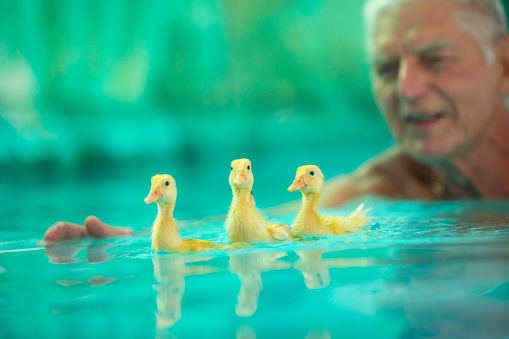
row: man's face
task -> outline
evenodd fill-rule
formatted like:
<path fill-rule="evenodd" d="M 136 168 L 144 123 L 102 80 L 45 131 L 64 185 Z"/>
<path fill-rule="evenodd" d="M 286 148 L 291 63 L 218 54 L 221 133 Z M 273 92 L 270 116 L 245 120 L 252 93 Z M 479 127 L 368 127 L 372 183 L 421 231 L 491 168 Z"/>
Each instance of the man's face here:
<path fill-rule="evenodd" d="M 502 97 L 499 93 L 498 84 L 501 74 L 500 67 L 488 65 L 483 53 L 473 36 L 460 28 L 458 21 L 458 10 L 466 10 L 465 6 L 454 2 L 439 0 L 420 0 L 390 7 L 383 10 L 375 21 L 371 55 L 373 91 L 379 107 L 394 137 L 407 153 L 423 161 L 429 162 L 468 154 L 472 147 L 483 135 Z"/>

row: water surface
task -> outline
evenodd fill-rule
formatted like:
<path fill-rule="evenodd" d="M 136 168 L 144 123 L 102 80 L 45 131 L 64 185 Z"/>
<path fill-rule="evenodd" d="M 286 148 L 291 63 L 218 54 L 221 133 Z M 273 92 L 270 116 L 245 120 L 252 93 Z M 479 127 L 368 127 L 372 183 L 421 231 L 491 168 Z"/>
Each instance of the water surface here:
<path fill-rule="evenodd" d="M 151 253 L 149 236 L 142 232 L 134 238 L 72 241 L 58 246 L 45 248 L 34 233 L 3 229 L 0 244 L 0 330 L 3 338 L 37 337 L 46 338 L 198 338 L 327 338 L 346 337 L 417 338 L 426 337 L 449 338 L 508 338 L 509 327 L 509 201 L 417 202 L 402 202 L 367 199 L 375 219 L 359 233 L 341 236 L 309 238 L 301 242 L 272 245 L 258 245 L 232 252 L 217 251 L 192 255 L 157 254 Z M 220 220 L 191 223 L 182 229 L 182 236 L 228 242 Z M 329 213 L 346 214 L 356 206 L 352 205 Z M 293 215 L 274 218 L 283 222 L 291 222 Z"/>

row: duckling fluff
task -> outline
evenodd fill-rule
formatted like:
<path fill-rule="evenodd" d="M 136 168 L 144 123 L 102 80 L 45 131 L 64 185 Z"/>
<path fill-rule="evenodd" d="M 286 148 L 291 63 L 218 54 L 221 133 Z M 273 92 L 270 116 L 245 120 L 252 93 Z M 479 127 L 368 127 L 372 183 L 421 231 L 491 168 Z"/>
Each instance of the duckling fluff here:
<path fill-rule="evenodd" d="M 148 204 L 156 202 L 158 209 L 157 215 L 152 227 L 152 243 L 151 247 L 153 251 L 158 252 L 164 251 L 167 252 L 189 252 L 202 251 L 215 246 L 216 244 L 209 241 L 193 239 L 182 239 L 177 229 L 176 221 L 173 216 L 177 194 L 176 184 L 174 178 L 170 175 L 164 174 L 162 175 L 156 175 L 151 178 L 151 186 L 149 194 L 144 201 Z"/>
<path fill-rule="evenodd" d="M 303 197 L 302 206 L 292 226 L 292 231 L 299 234 L 320 234 L 324 235 L 341 234 L 352 232 L 356 232 L 358 228 L 368 223 L 372 217 L 367 217 L 366 213 L 371 209 L 363 210 L 364 204 L 360 204 L 355 211 L 351 213 L 349 217 L 329 216 L 320 216 L 317 211 L 319 202 L 323 187 L 324 177 L 321 170 L 316 165 L 307 165 L 298 168 L 294 182 L 288 189 L 290 192 L 300 190 Z"/>
<path fill-rule="evenodd" d="M 252 191 L 254 180 L 251 166 L 251 162 L 247 159 L 234 160 L 231 164 L 231 170 L 229 178 L 229 182 L 232 189 L 233 197 L 228 213 L 225 225 L 226 232 L 231 242 L 247 242 L 251 243 L 264 242 L 272 243 L 278 240 L 284 240 L 291 239 L 290 234 L 291 229 L 286 224 L 268 222 L 256 209 Z"/>

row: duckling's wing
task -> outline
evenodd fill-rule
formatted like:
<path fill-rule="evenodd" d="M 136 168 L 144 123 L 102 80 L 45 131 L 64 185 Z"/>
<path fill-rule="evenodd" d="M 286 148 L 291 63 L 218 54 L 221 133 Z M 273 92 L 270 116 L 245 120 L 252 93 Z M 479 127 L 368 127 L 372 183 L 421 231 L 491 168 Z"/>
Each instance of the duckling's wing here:
<path fill-rule="evenodd" d="M 287 225 L 283 223 L 269 223 L 271 224 L 267 225 L 267 229 L 272 236 L 277 240 L 289 240 L 292 238 L 290 234 L 291 230 L 291 228 Z"/>

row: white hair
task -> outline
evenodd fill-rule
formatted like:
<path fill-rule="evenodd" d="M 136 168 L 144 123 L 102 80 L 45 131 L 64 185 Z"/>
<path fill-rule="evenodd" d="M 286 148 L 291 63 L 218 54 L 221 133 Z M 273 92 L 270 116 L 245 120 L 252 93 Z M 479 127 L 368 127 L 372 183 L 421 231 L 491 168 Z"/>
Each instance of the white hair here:
<path fill-rule="evenodd" d="M 500 0 L 440 0 L 443 1 L 453 1 L 468 6 L 474 10 L 468 11 L 463 11 L 458 14 L 457 20 L 460 28 L 473 36 L 477 41 L 484 54 L 487 63 L 491 64 L 494 60 L 494 46 L 507 32 L 507 18 Z M 364 16 L 366 31 L 366 41 L 369 52 L 372 40 L 375 21 L 382 10 L 388 7 L 395 6 L 402 3 L 415 1 L 419 0 L 367 0 L 364 6 Z"/>

